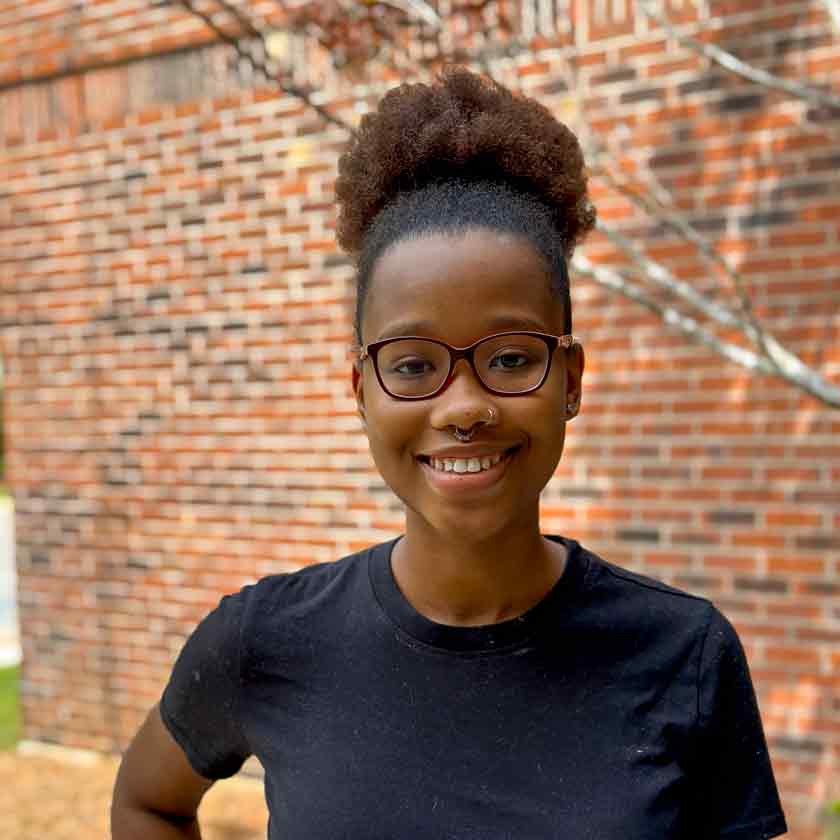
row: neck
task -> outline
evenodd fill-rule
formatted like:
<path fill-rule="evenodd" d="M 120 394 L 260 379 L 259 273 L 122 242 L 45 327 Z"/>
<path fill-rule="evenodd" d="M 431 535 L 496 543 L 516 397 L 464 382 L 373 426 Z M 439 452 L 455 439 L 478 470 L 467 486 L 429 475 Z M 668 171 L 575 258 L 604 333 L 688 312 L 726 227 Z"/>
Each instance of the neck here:
<path fill-rule="evenodd" d="M 468 535 L 444 535 L 413 523 L 408 519 L 404 538 L 395 545 L 392 556 L 392 568 L 397 584 L 405 597 L 419 613 L 441 624 L 471 626 L 495 623 L 517 617 L 536 605 L 556 583 L 565 569 L 566 548 L 541 536 L 537 522 L 530 528 L 514 532 L 498 533 L 476 539 Z"/>

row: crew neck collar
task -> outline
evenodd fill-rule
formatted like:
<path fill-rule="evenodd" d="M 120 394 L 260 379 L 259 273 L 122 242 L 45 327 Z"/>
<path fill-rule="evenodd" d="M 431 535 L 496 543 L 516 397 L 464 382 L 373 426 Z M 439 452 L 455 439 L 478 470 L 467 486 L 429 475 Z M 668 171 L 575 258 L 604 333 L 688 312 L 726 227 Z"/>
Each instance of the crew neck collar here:
<path fill-rule="evenodd" d="M 377 601 L 390 620 L 412 638 L 428 646 L 454 652 L 492 652 L 519 647 L 533 637 L 538 627 L 546 616 L 571 599 L 584 577 L 586 561 L 580 544 L 575 540 L 556 535 L 543 534 L 546 538 L 566 546 L 567 558 L 564 572 L 552 588 L 537 604 L 520 616 L 497 623 L 477 626 L 456 626 L 437 623 L 418 612 L 399 589 L 391 565 L 392 550 L 402 536 L 373 546 L 368 556 L 370 581 Z"/>

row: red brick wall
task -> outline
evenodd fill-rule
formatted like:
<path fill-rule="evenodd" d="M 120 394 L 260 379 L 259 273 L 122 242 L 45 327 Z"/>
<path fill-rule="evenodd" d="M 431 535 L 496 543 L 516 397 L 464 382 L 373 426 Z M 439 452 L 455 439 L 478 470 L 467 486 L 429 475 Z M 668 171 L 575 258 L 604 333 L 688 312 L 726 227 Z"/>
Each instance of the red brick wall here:
<path fill-rule="evenodd" d="M 0 3 L 0 302 L 8 476 L 16 503 L 26 738 L 110 751 L 121 750 L 160 690 L 185 636 L 222 595 L 261 575 L 343 555 L 401 532 L 402 509 L 373 468 L 348 385 L 352 269 L 334 246 L 333 177 L 346 136 L 299 103 L 241 75 L 226 48 L 173 6 L 139 10 L 127 0 L 87 3 L 83 12 L 23 1 Z M 649 313 L 580 279 L 573 290 L 575 328 L 588 350 L 581 415 L 571 424 L 564 458 L 544 495 L 543 528 L 574 537 L 606 558 L 711 598 L 734 621 L 748 652 L 793 839 L 813 837 L 820 806 L 836 796 L 840 734 L 838 619 L 840 415 L 778 380 L 755 377 L 668 329 Z M 840 166 L 837 118 L 713 68 L 642 20 L 620 17 L 627 3 L 579 4 L 548 27 L 536 3 L 520 19 L 539 34 L 532 52 L 493 65 L 499 79 L 535 95 L 566 120 L 579 110 L 632 176 L 653 172 L 683 213 L 708 235 L 744 276 L 758 314 L 779 339 L 832 381 L 840 383 Z M 705 3 L 695 25 L 692 4 L 671 2 L 671 14 L 694 33 L 775 72 L 828 85 L 840 71 L 840 45 L 819 2 Z M 732 303 L 731 289 L 688 248 L 599 183 L 594 190 L 601 215 L 706 295 Z M 374 78 L 356 88 L 320 67 L 326 105 L 352 123 L 390 83 Z M 604 239 L 594 235 L 582 252 L 599 264 L 621 261 Z M 570 94 L 564 80 L 574 51 L 580 89 Z M 263 25 L 271 3 L 251 11 Z"/>

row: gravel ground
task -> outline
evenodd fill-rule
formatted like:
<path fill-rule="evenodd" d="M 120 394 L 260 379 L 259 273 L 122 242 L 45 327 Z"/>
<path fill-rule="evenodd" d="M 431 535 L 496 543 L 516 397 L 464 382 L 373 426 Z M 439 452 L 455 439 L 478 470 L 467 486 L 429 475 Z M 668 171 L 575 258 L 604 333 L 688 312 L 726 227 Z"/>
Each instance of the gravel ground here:
<path fill-rule="evenodd" d="M 0 837 L 15 840 L 105 840 L 110 837 L 109 814 L 112 790 L 119 763 L 117 758 L 105 757 L 88 764 L 73 763 L 50 757 L 21 755 L 9 751 L 0 753 Z M 266 840 L 267 813 L 261 781 L 234 777 L 216 783 L 207 793 L 198 811 L 203 840 Z"/>

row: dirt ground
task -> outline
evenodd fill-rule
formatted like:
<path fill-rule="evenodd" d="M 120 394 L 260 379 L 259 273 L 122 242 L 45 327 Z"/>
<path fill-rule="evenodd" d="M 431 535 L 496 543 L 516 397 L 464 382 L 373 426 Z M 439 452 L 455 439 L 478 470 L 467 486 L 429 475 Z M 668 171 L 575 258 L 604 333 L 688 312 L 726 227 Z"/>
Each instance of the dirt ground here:
<path fill-rule="evenodd" d="M 49 757 L 21 755 L 7 751 L 0 753 L 0 837 L 18 840 L 81 840 L 106 840 L 110 838 L 109 813 L 112 790 L 119 762 L 117 758 L 101 758 L 90 764 L 70 763 L 66 760 Z M 267 828 L 267 813 L 261 781 L 236 777 L 216 783 L 207 793 L 198 811 L 203 840 L 265 840 Z"/>

